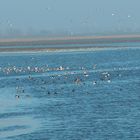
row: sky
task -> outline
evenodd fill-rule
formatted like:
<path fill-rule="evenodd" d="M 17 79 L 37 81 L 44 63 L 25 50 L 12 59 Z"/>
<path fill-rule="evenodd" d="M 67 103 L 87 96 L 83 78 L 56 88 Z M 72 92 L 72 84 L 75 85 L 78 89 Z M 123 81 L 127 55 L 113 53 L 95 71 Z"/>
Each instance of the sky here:
<path fill-rule="evenodd" d="M 46 30 L 47 31 L 59 33 L 64 32 L 70 32 L 71 34 L 78 33 L 100 33 L 123 32 L 140 32 L 140 20 L 139 16 L 140 10 L 139 5 L 140 7 L 140 0 L 0 0 L 0 32 L 4 31 L 7 32 L 13 29 L 17 29 L 26 32 L 37 32 Z"/>

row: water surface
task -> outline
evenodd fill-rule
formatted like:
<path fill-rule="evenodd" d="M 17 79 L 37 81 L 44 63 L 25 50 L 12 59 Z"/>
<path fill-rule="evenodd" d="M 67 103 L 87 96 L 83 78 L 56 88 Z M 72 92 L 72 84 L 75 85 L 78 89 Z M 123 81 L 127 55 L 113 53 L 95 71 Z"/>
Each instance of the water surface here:
<path fill-rule="evenodd" d="M 71 52 L 35 53 L 24 53 L 20 54 L 12 53 L 13 54 L 8 53 L 0 54 L 0 139 L 7 140 L 42 140 L 40 139 L 49 140 L 62 139 L 82 140 L 119 139 L 140 139 L 139 129 L 140 131 L 140 79 L 140 48 L 131 48 L 133 49 L 114 50 L 75 52 Z"/>

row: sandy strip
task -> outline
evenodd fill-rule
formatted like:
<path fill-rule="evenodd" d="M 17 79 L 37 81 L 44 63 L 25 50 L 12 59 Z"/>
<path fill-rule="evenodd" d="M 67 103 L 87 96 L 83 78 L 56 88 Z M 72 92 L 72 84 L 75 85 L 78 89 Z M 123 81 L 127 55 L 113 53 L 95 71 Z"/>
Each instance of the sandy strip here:
<path fill-rule="evenodd" d="M 6 39 L 0 39 L 0 46 L 15 46 L 19 45 L 17 46 L 23 45 L 21 46 L 26 45 L 56 45 L 61 44 L 59 45 L 64 44 L 87 44 L 102 43 L 119 42 L 140 41 L 140 35 L 113 35 L 111 36 L 77 36 L 63 37 L 41 38 L 22 38 Z"/>
<path fill-rule="evenodd" d="M 140 42 L 140 35 L 115 35 L 113 36 L 84 36 L 68 37 L 64 37 L 46 38 L 30 38 L 12 39 L 0 39 L 0 52 L 51 52 L 74 51 L 86 51 L 90 50 L 94 51 L 95 50 L 114 49 L 120 49 L 127 48 L 129 47 L 111 46 L 98 46 L 97 48 L 96 44 L 101 44 L 108 43 L 112 43 L 131 42 Z M 76 47 L 75 47 L 74 44 L 83 44 L 86 46 Z M 37 45 L 44 45 L 45 46 L 42 47 L 31 47 Z M 60 45 L 59 47 L 57 46 L 55 47 L 51 47 L 51 45 Z M 95 44 L 95 45 L 92 46 L 88 46 L 88 44 Z M 18 46 L 29 46 L 29 48 L 27 47 L 21 47 L 21 48 Z M 61 45 L 65 45 L 67 46 L 65 47 L 61 47 Z M 73 47 L 69 46 L 66 45 L 70 45 L 69 44 L 73 45 Z M 45 45 L 48 45 L 49 45 L 49 47 L 47 46 L 46 48 Z M 9 47 L 4 47 L 4 46 L 8 46 Z M 16 47 L 17 46 L 19 47 Z"/>
<path fill-rule="evenodd" d="M 29 48 L 29 49 L 27 48 L 23 49 L 25 48 L 18 49 L 14 48 L 13 50 L 13 48 L 9 49 L 3 49 L 1 50 L 0 48 L 0 54 L 4 54 L 3 53 L 5 54 L 18 53 L 22 54 L 20 53 L 51 53 L 58 52 L 56 53 L 63 52 L 89 52 L 98 51 L 113 50 L 118 50 L 133 49 L 140 49 L 140 47 L 99 47 L 101 48 L 95 47 L 97 48 L 79 48 L 63 49 L 49 49 L 41 48 L 43 49 L 37 48 Z"/>
<path fill-rule="evenodd" d="M 45 40 L 48 41 L 52 40 L 50 41 L 62 40 L 60 41 L 67 40 L 76 40 L 91 39 L 120 39 L 118 38 L 122 39 L 121 38 L 125 39 L 128 38 L 126 39 L 136 38 L 140 38 L 140 35 L 112 35 L 108 36 L 75 36 L 59 37 L 53 37 L 49 38 L 51 37 L 45 38 L 18 38 L 4 39 L 0 39 L 0 43 L 3 42 L 20 42 L 24 41 L 22 42 L 26 41 L 24 42 L 28 41 L 26 42 L 30 41 L 28 42 L 33 41 L 41 41 Z"/>

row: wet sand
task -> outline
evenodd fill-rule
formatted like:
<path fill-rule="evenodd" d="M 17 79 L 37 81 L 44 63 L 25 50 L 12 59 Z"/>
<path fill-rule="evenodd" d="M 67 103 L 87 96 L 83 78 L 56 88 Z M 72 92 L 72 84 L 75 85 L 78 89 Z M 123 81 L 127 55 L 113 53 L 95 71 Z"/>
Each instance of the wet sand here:
<path fill-rule="evenodd" d="M 97 47 L 96 44 L 113 43 L 133 42 L 140 42 L 140 35 L 114 35 L 110 36 L 80 36 L 62 37 L 44 38 L 26 38 L 4 39 L 0 39 L 0 52 L 28 52 L 49 51 L 61 51 L 68 50 L 75 51 L 80 49 L 83 50 L 87 49 L 98 50 L 108 48 L 119 48 L 118 46 L 114 47 L 110 46 L 102 46 L 102 45 Z M 76 44 L 83 45 L 85 44 L 85 46 L 79 47 L 75 47 Z M 65 47 L 60 45 L 71 45 L 69 44 L 73 45 L 72 47 L 70 46 Z M 30 46 L 30 47 L 23 48 L 25 47 L 19 47 L 17 48 L 17 46 Z M 32 46 L 39 46 L 37 45 L 42 45 L 42 47 L 33 47 Z M 51 47 L 54 45 L 56 45 L 56 47 Z M 93 44 L 93 46 L 88 45 L 90 44 Z M 49 45 L 46 47 L 44 46 Z"/>

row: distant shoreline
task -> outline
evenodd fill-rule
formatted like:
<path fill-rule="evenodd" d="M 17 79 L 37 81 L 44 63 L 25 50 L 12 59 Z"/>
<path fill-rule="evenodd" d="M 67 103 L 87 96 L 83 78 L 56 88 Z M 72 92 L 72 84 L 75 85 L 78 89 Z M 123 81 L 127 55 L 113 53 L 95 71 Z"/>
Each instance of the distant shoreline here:
<path fill-rule="evenodd" d="M 72 50 L 84 50 L 89 49 L 96 50 L 108 48 L 118 48 L 120 47 L 104 46 L 98 46 L 97 48 L 96 44 L 113 43 L 132 42 L 140 42 L 140 35 L 113 35 L 111 36 L 79 36 L 63 37 L 45 38 L 24 38 L 6 39 L 0 39 L 0 52 L 28 52 L 28 51 L 30 52 L 35 51 L 33 52 L 46 51 L 44 52 L 53 51 Z M 75 45 L 77 44 L 82 45 L 82 47 L 70 47 L 72 46 L 63 47 L 60 45 Z M 36 45 L 41 45 L 45 47 L 31 47 L 34 46 L 38 46 Z M 53 45 L 59 45 L 59 47 L 50 47 Z M 94 46 L 90 46 L 89 48 L 88 44 L 95 44 Z M 20 46 L 31 46 L 26 48 L 22 47 L 20 48 Z M 45 45 L 48 45 L 46 48 Z M 126 45 L 125 48 L 127 48 Z M 10 46 L 15 46 L 13 47 Z M 18 45 L 18 49 L 17 47 Z"/>

